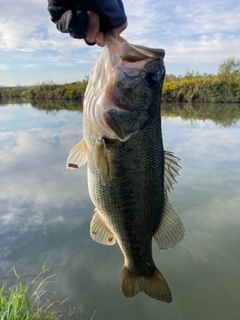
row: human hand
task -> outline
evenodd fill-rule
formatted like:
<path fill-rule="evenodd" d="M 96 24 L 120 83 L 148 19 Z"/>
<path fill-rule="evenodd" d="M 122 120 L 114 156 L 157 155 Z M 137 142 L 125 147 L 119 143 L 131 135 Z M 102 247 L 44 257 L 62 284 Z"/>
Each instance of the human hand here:
<path fill-rule="evenodd" d="M 105 36 L 106 32 L 111 31 L 115 37 L 118 37 L 120 33 L 126 29 L 127 25 L 127 18 L 125 14 L 123 4 L 121 0 L 90 0 L 86 1 L 80 0 L 71 0 L 70 4 L 67 0 L 48 0 L 48 10 L 51 16 L 51 20 L 55 23 L 58 30 L 63 33 L 69 33 L 73 38 L 80 39 L 84 39 L 88 45 L 93 45 L 96 43 L 100 46 L 105 46 Z"/>
<path fill-rule="evenodd" d="M 105 45 L 105 33 L 100 31 L 100 21 L 99 16 L 95 13 L 91 11 L 88 11 L 88 26 L 85 40 L 87 44 L 93 44 L 98 43 L 96 44 L 102 47 Z M 120 34 L 122 32 L 127 28 L 127 22 L 124 23 L 124 24 L 116 28 L 113 28 L 112 31 L 113 35 L 117 38 Z"/>

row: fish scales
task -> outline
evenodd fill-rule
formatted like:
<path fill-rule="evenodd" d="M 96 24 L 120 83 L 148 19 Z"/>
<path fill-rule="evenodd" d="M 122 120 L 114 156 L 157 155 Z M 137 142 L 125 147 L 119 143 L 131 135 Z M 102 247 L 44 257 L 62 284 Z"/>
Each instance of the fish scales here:
<path fill-rule="evenodd" d="M 150 123 L 132 139 L 130 139 L 125 142 L 107 143 L 107 147 L 109 156 L 110 168 L 108 183 L 104 187 L 99 174 L 95 168 L 93 159 L 94 155 L 93 141 L 97 138 L 92 131 L 90 127 L 85 129 L 86 136 L 90 136 L 92 141 L 88 144 L 89 156 L 89 170 L 88 174 L 90 195 L 93 202 L 99 210 L 107 223 L 112 230 L 117 235 L 123 251 L 126 252 L 127 257 L 131 257 L 131 264 L 134 268 L 135 273 L 141 273 L 143 262 L 146 258 L 146 246 L 150 248 L 153 234 L 155 233 L 160 221 L 160 214 L 164 203 L 163 188 L 163 150 L 161 140 L 161 127 Z M 153 140 L 158 141 L 160 147 L 156 148 L 152 143 L 148 143 Z M 148 260 L 152 261 L 151 251 L 149 249 Z M 148 275 L 148 265 L 144 271 Z M 156 121 L 161 118 L 156 117 Z M 141 159 L 140 166 L 138 160 Z"/>
<path fill-rule="evenodd" d="M 127 297 L 131 297 L 142 291 L 151 297 L 166 302 L 171 302 L 172 298 L 171 292 L 163 276 L 154 263 L 152 253 L 152 237 L 162 250 L 176 245 L 182 238 L 184 234 L 183 224 L 174 212 L 168 201 L 167 191 L 171 189 L 179 170 L 178 161 L 171 153 L 164 151 L 162 139 L 160 110 L 161 92 L 165 71 L 163 60 L 164 51 L 160 49 L 152 49 L 127 43 L 123 38 L 115 39 L 110 35 L 105 50 L 97 62 L 90 76 L 88 87 L 85 94 L 83 118 L 84 128 L 84 139 L 75 147 L 71 151 L 67 161 L 67 167 L 76 168 L 88 161 L 88 186 L 91 199 L 96 207 L 90 229 L 91 237 L 100 243 L 110 245 L 118 242 L 125 259 L 122 272 L 121 287 L 122 293 Z"/>

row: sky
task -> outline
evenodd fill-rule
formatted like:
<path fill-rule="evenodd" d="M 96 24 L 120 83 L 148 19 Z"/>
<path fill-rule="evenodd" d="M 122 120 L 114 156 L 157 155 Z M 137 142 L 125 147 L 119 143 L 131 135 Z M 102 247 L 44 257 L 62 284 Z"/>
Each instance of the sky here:
<path fill-rule="evenodd" d="M 128 20 L 128 27 L 121 35 L 131 43 L 158 48 L 163 48 L 166 52 L 165 61 L 167 74 L 183 75 L 188 71 L 211 74 L 217 74 L 219 65 L 226 59 L 233 57 L 240 60 L 240 0 L 234 0 L 143 0 L 123 0 Z M 91 69 L 103 49 L 97 46 L 91 47 L 87 46 L 83 40 L 73 39 L 67 34 L 60 33 L 53 22 L 51 22 L 46 0 L 11 0 L 5 1 L 1 0 L 0 7 L 0 86 L 35 85 L 43 82 L 66 83 L 81 80 L 89 75 Z"/>

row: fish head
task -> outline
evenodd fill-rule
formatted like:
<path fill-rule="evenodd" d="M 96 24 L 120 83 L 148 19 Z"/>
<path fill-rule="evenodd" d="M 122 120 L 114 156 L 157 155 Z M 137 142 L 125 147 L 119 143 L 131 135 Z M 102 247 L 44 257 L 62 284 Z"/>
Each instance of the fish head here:
<path fill-rule="evenodd" d="M 86 92 L 84 105 L 85 111 L 85 117 L 101 136 L 122 141 L 125 141 L 138 132 L 155 117 L 160 117 L 160 105 L 161 93 L 165 72 L 164 62 L 163 59 L 166 52 L 162 49 L 154 49 L 128 43 L 127 41 L 120 37 L 116 38 L 109 34 L 107 37 L 107 44 L 101 56 L 94 67 L 90 76 L 90 82 Z M 94 94 L 95 100 L 90 96 Z"/>

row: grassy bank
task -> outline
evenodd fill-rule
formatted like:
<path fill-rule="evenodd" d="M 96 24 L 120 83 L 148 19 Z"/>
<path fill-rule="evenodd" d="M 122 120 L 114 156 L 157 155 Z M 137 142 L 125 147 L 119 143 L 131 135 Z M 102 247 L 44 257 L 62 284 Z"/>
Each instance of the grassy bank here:
<path fill-rule="evenodd" d="M 58 314 L 54 307 L 55 302 L 51 302 L 47 299 L 43 303 L 44 296 L 46 293 L 46 286 L 49 282 L 50 277 L 46 277 L 33 291 L 32 288 L 33 284 L 37 282 L 40 277 L 44 275 L 47 271 L 47 269 L 43 267 L 41 273 L 37 276 L 28 284 L 24 284 L 20 276 L 14 270 L 17 282 L 17 284 L 8 288 L 8 281 L 2 283 L 0 289 L 0 320 L 29 320 L 33 319 L 50 320 L 55 320 L 59 319 Z M 42 299 L 42 305 L 40 304 Z"/>
<path fill-rule="evenodd" d="M 60 307 L 62 303 L 58 300 L 52 300 L 52 294 L 45 289 L 51 281 L 51 279 L 55 275 L 46 276 L 48 269 L 43 266 L 41 271 L 29 284 L 25 284 L 20 276 L 14 271 L 17 283 L 13 286 L 8 287 L 8 281 L 0 283 L 0 320 L 57 320 L 62 318 L 65 312 L 60 311 Z M 83 311 L 81 307 L 79 308 L 73 308 L 68 310 L 67 312 L 69 319 L 82 319 L 81 314 L 82 316 Z M 39 280 L 43 277 L 45 278 L 41 281 Z"/>
<path fill-rule="evenodd" d="M 0 99 L 7 99 L 20 98 L 27 101 L 30 100 L 73 100 L 71 101 L 78 100 L 82 100 L 84 95 L 85 90 L 87 85 L 88 80 L 82 80 L 82 81 L 61 85 L 55 84 L 51 82 L 43 83 L 39 85 L 28 87 L 22 87 L 20 86 L 16 87 L 4 88 L 0 88 Z"/>
<path fill-rule="evenodd" d="M 200 102 L 225 103 L 240 103 L 240 75 L 232 75 L 228 76 L 220 75 L 211 76 L 211 75 L 206 76 L 202 76 L 197 74 L 192 73 L 183 77 L 166 77 L 163 89 L 163 100 L 166 102 L 172 102 L 176 101 L 181 102 L 193 102 L 191 101 Z"/>
<path fill-rule="evenodd" d="M 173 75 L 166 76 L 163 91 L 163 101 L 176 101 L 181 102 L 183 101 L 190 102 L 194 101 L 199 102 L 226 103 L 240 103 L 240 61 L 233 58 L 228 58 L 220 64 L 218 74 L 216 75 L 206 75 L 208 74 L 201 75 L 192 71 L 193 72 L 188 72 L 183 76 L 177 77 Z"/>
<path fill-rule="evenodd" d="M 188 72 L 183 76 L 166 75 L 162 95 L 163 102 L 193 102 L 191 101 L 200 102 L 225 103 L 240 103 L 240 61 L 231 58 L 224 61 L 219 67 L 219 71 L 217 75 L 201 75 L 192 71 L 193 72 Z M 26 101 L 33 100 L 65 100 L 78 101 L 83 99 L 84 94 L 87 84 L 87 79 L 81 81 L 69 84 L 59 85 L 50 82 L 31 87 L 26 87 L 0 88 L 0 99 L 5 98 L 10 99 L 18 97 Z"/>

